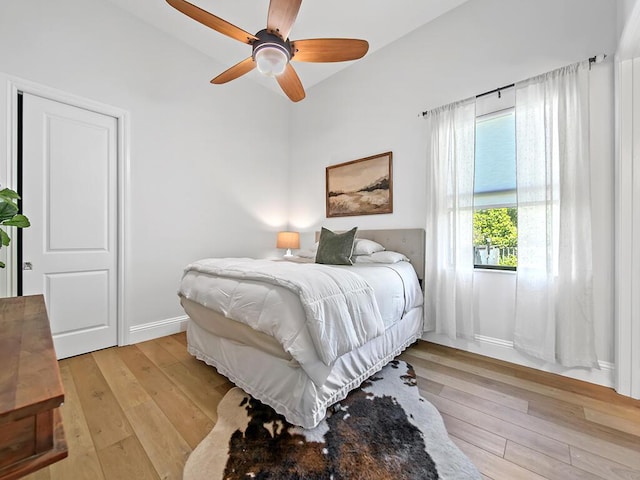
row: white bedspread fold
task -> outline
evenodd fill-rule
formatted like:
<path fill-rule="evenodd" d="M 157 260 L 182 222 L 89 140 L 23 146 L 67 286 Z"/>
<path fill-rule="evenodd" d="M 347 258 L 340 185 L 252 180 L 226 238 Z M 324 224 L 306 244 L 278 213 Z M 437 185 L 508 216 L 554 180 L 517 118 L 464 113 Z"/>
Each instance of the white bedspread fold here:
<path fill-rule="evenodd" d="M 198 272 L 225 278 L 263 282 L 283 287 L 294 293 L 299 297 L 306 316 L 306 327 L 312 340 L 318 355 L 324 364 L 332 365 L 338 357 L 383 334 L 385 329 L 371 286 L 360 276 L 345 269 L 338 269 L 319 264 L 303 265 L 291 262 L 237 258 L 213 258 L 200 260 L 185 267 L 185 275 L 189 272 Z M 251 302 L 252 298 L 242 298 L 246 302 Z M 189 292 L 179 292 L 187 296 Z"/>

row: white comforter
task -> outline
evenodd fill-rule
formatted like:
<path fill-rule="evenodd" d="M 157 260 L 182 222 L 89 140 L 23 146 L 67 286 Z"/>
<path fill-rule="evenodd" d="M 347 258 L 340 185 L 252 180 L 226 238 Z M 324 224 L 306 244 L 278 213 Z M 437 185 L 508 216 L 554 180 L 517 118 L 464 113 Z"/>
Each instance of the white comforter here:
<path fill-rule="evenodd" d="M 186 267 L 179 294 L 206 306 L 219 310 L 227 316 L 276 337 L 285 348 L 293 344 L 296 336 L 309 334 L 319 358 L 329 367 L 343 354 L 361 346 L 372 339 L 384 333 L 385 328 L 371 286 L 361 277 L 345 269 L 338 269 L 316 264 L 311 265 L 240 258 L 199 260 Z M 256 283 L 262 282 L 283 287 L 298 297 L 304 310 L 306 325 L 264 325 L 261 318 L 266 308 L 274 308 L 279 303 L 291 303 L 286 298 L 272 298 L 276 291 L 272 289 L 255 288 Z M 219 277 L 221 284 L 218 288 L 203 290 L 195 287 L 194 272 Z M 281 322 L 295 322 L 295 316 L 282 316 Z M 231 280 L 234 286 L 230 289 L 224 283 L 225 278 Z M 300 328 L 304 328 L 308 331 L 302 334 Z"/>

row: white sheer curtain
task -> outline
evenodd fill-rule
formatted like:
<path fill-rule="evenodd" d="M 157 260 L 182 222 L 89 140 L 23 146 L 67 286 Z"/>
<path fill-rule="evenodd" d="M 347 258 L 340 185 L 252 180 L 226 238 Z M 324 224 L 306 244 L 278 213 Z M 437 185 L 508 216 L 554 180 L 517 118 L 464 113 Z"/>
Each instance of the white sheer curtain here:
<path fill-rule="evenodd" d="M 516 129 L 518 217 L 518 257 L 514 343 L 517 348 L 533 356 L 569 367 L 598 367 L 594 342 L 593 314 L 589 128 L 588 62 L 582 62 L 516 84 Z"/>
<path fill-rule="evenodd" d="M 425 304 L 425 330 L 434 330 L 451 338 L 462 337 L 472 338 L 474 333 L 473 300 L 472 290 L 473 286 L 473 204 L 475 117 L 475 98 L 432 110 L 427 116 L 430 142 L 427 189 L 426 253 Z"/>

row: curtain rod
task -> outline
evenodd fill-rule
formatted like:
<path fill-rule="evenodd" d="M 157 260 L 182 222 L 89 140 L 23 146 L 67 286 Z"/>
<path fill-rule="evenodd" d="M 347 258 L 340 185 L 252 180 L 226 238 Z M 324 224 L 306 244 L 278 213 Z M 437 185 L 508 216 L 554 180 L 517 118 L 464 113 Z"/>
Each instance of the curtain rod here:
<path fill-rule="evenodd" d="M 500 93 L 501 91 L 515 86 L 515 83 L 511 83 L 511 84 L 501 87 L 492 90 L 476 95 L 476 98 L 478 98 L 494 93 L 498 92 L 500 98 Z M 423 112 L 424 116 L 425 112 Z"/>
<path fill-rule="evenodd" d="M 515 86 L 515 82 L 510 84 L 476 95 L 475 98 L 479 98 L 490 94 L 498 92 L 499 96 L 501 91 Z M 602 62 L 607 56 L 607 54 L 600 55 L 596 55 L 588 58 L 589 65 L 589 69 L 591 69 L 592 64 Z M 427 110 L 422 112 L 419 116 L 424 116 L 428 114 L 431 110 Z"/>

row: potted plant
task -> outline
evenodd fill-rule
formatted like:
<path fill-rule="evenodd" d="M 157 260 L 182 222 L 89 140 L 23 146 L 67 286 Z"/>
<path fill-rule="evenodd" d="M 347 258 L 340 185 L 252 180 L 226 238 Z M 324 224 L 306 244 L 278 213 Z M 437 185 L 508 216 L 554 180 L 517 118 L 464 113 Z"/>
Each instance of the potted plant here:
<path fill-rule="evenodd" d="M 30 226 L 30 223 L 27 217 L 19 213 L 19 209 L 17 202 L 21 197 L 14 191 L 5 187 L 4 189 L 0 190 L 0 226 L 13 226 L 19 228 L 25 228 Z M 0 247 L 9 245 L 11 240 L 9 236 L 3 228 L 0 228 Z M 0 268 L 4 268 L 5 266 L 4 262 L 0 262 Z"/>

